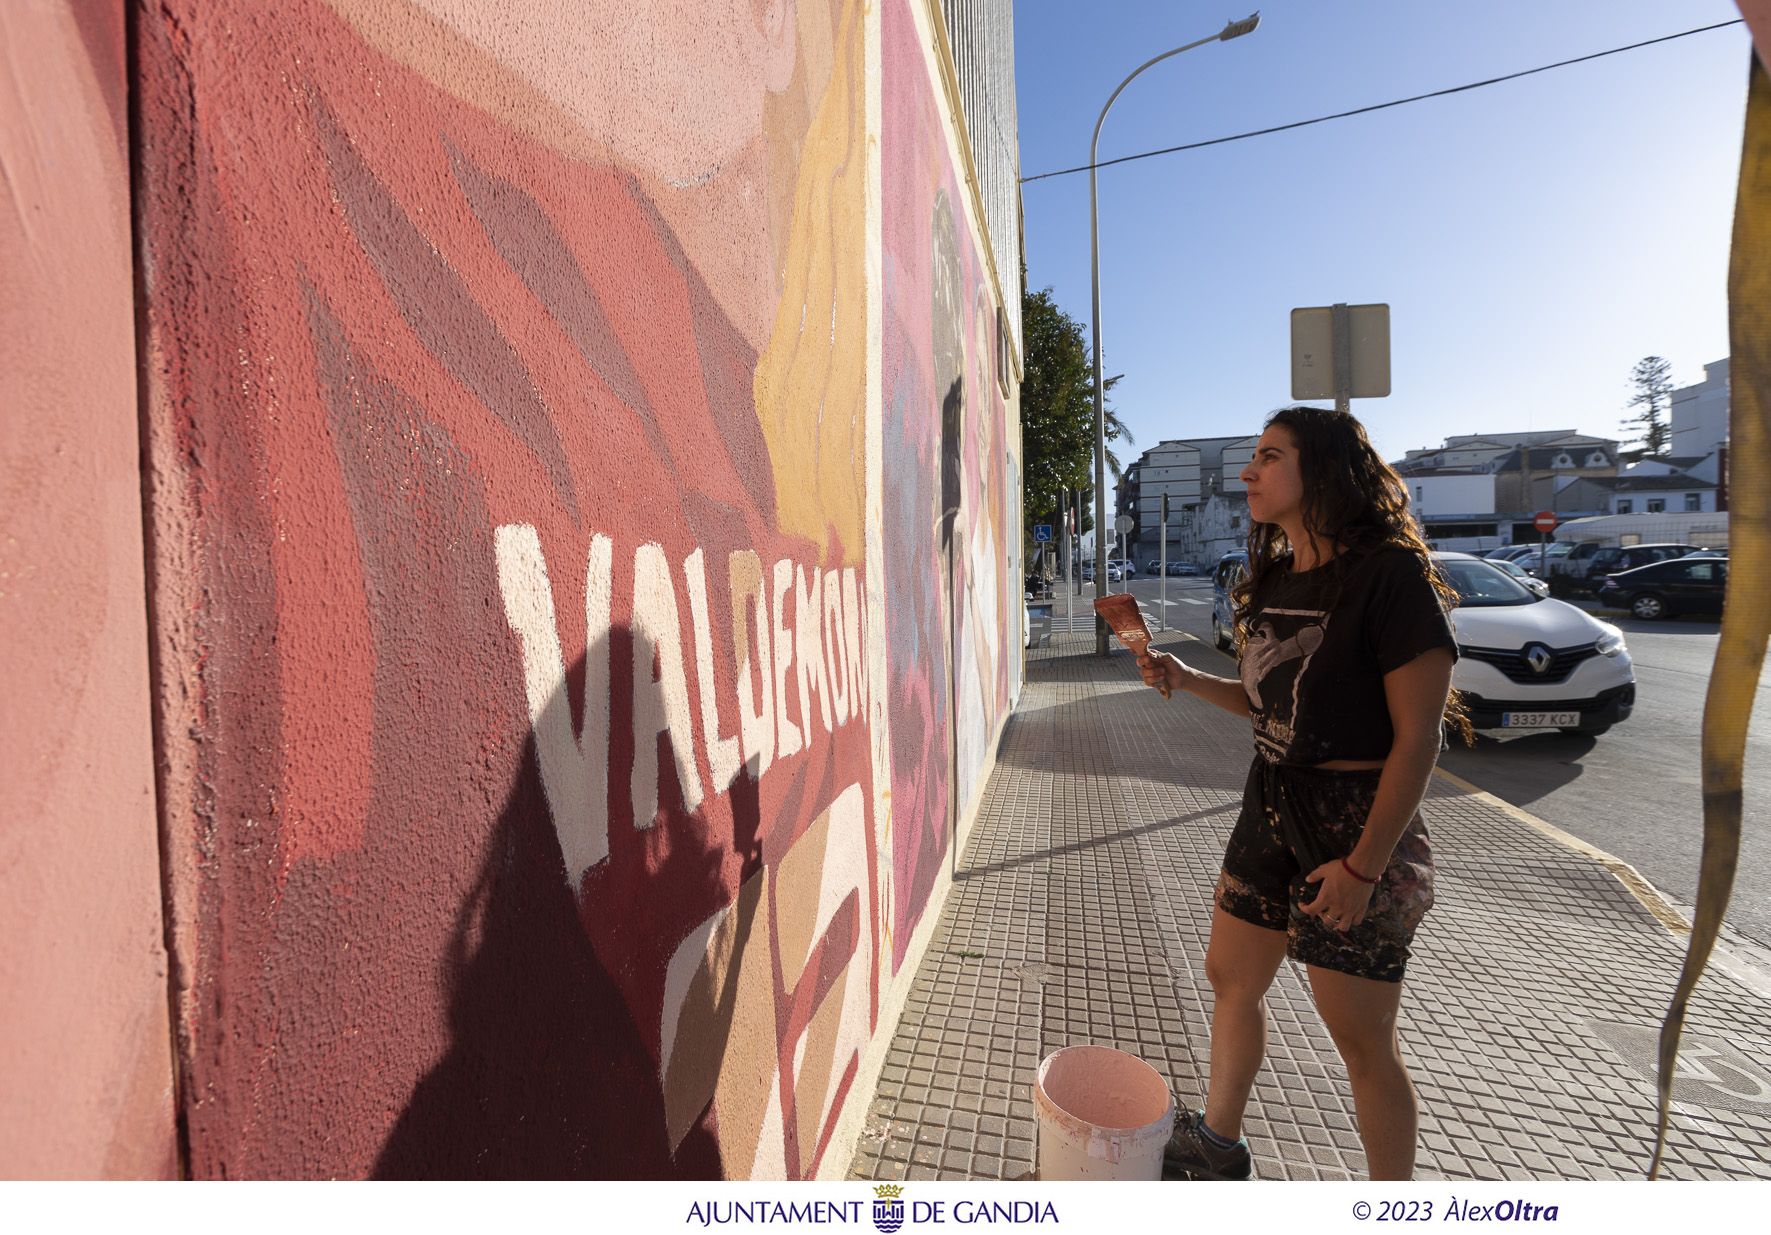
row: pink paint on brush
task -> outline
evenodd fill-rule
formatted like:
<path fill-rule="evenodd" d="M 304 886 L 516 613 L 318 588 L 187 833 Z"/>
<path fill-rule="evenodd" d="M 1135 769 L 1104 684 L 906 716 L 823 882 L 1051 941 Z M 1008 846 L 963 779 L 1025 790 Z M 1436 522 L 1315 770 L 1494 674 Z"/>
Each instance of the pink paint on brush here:
<path fill-rule="evenodd" d="M 1095 610 L 1109 625 L 1120 640 L 1140 659 L 1147 657 L 1151 636 L 1136 600 L 1125 592 L 1097 598 L 1094 602 Z M 1171 697 L 1167 685 L 1158 686 L 1165 699 Z"/>

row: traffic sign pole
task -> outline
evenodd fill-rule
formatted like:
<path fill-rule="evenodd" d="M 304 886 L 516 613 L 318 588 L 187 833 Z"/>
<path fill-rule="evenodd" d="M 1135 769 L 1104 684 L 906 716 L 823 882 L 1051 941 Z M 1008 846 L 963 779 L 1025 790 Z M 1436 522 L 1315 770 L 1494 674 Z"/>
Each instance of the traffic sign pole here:
<path fill-rule="evenodd" d="M 1549 582 L 1547 568 L 1547 535 L 1555 529 L 1558 524 L 1558 518 L 1553 510 L 1540 510 L 1534 517 L 1534 526 L 1540 533 L 1540 550 L 1539 577 L 1547 586 Z"/>
<path fill-rule="evenodd" d="M 1070 490 L 1066 487 L 1063 492 L 1062 528 L 1063 536 L 1062 556 L 1063 588 L 1066 599 L 1066 631 L 1068 634 L 1073 618 L 1073 582 L 1070 576 L 1073 568 L 1073 558 L 1071 536 Z"/>
<path fill-rule="evenodd" d="M 1166 547 L 1169 512 L 1169 495 L 1165 493 L 1161 495 L 1160 512 L 1160 555 L 1159 564 L 1160 586 L 1160 600 L 1158 618 L 1158 630 L 1166 630 L 1166 572 L 1167 556 Z"/>

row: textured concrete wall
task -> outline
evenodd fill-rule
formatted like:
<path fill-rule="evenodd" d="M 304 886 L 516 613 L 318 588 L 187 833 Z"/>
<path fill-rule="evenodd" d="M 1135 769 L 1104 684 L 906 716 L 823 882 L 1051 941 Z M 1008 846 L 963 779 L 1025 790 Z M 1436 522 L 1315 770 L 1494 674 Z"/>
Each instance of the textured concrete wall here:
<path fill-rule="evenodd" d="M 836 1133 L 897 986 L 910 934 L 931 919 L 944 846 L 981 777 L 1019 676 L 1018 466 L 992 354 L 995 313 L 925 47 L 881 51 L 882 14 L 857 0 L 614 3 L 334 0 L 259 4 L 165 0 L 139 7 L 143 255 L 156 623 L 179 1045 L 194 1175 L 811 1175 L 848 1147 Z M 881 173 L 880 92 L 918 109 L 886 138 L 917 151 Z M 886 22 L 904 23 L 921 0 L 890 0 Z M 881 214 L 918 219 L 881 239 Z M 887 408 L 881 369 L 900 359 Z"/>
<path fill-rule="evenodd" d="M 131 275 L 123 4 L 30 0 L 0 7 L 0 370 L 0 762 L 0 1177 L 151 1177 L 177 1174 L 170 1043 L 153 790 Z"/>

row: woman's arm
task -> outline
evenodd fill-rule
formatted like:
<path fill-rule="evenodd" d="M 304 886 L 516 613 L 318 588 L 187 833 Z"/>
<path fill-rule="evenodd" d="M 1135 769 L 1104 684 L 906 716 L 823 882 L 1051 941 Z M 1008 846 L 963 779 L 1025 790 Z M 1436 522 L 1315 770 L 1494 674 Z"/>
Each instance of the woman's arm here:
<path fill-rule="evenodd" d="M 1217 677 L 1194 670 L 1169 653 L 1153 651 L 1140 658 L 1139 664 L 1145 683 L 1153 687 L 1185 690 L 1238 716 L 1250 716 L 1249 702 L 1243 684 L 1237 679 Z"/>
<path fill-rule="evenodd" d="M 1442 647 L 1430 650 L 1383 676 L 1384 688 L 1395 737 L 1383 767 L 1372 806 L 1359 841 L 1345 862 L 1365 878 L 1381 878 L 1398 840 L 1419 809 L 1441 746 L 1443 714 L 1455 661 L 1450 650 Z M 1306 878 L 1323 882 L 1316 899 L 1301 911 L 1339 921 L 1344 929 L 1363 920 L 1374 887 L 1348 874 L 1339 859 L 1318 868 Z"/>

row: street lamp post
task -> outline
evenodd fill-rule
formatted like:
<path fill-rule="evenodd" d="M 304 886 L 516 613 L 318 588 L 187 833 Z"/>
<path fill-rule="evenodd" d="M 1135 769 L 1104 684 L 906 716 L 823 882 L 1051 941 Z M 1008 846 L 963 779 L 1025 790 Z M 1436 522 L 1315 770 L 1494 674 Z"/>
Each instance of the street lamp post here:
<path fill-rule="evenodd" d="M 1093 376 L 1095 399 L 1095 484 L 1096 568 L 1095 595 L 1102 596 L 1106 576 L 1104 387 L 1102 368 L 1098 225 L 1098 205 L 1096 159 L 1100 132 L 1109 111 L 1126 86 L 1148 68 L 1181 53 L 1215 41 L 1226 41 L 1251 32 L 1260 24 L 1257 12 L 1248 18 L 1228 23 L 1219 33 L 1173 49 L 1146 61 L 1125 78 L 1111 94 L 1102 109 L 1093 132 L 1089 159 L 1090 187 Z M 1097 654 L 1104 656 L 1109 650 L 1109 628 L 1097 612 L 1095 623 Z"/>

